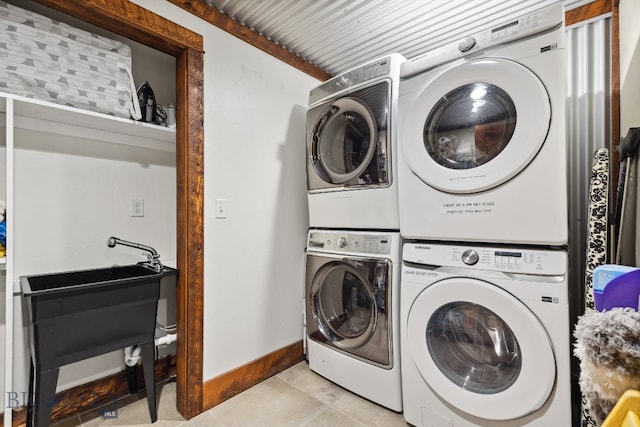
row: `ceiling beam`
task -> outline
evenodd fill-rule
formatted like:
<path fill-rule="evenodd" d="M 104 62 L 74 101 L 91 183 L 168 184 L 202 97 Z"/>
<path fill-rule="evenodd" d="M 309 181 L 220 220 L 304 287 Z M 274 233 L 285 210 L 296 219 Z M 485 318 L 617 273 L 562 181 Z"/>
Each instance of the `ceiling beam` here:
<path fill-rule="evenodd" d="M 566 26 L 572 25 L 584 21 L 595 18 L 599 16 L 613 12 L 612 1 L 610 0 L 595 0 L 590 3 L 574 9 L 569 10 L 565 12 L 565 22 Z"/>
<path fill-rule="evenodd" d="M 221 12 L 217 9 L 209 5 L 203 0 L 168 0 L 168 1 L 202 19 L 219 28 L 235 36 L 257 48 L 269 54 L 302 71 L 311 76 L 323 81 L 327 80 L 333 76 L 322 69 L 304 59 L 285 48 Z"/>

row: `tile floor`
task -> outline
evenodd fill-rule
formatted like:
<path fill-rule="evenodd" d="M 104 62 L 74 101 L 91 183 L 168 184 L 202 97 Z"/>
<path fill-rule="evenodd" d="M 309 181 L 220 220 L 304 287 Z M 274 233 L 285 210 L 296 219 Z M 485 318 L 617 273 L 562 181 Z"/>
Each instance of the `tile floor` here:
<path fill-rule="evenodd" d="M 141 398 L 132 396 L 117 402 L 117 418 L 104 419 L 98 410 L 53 424 L 56 427 L 139 426 L 170 427 L 303 427 L 408 427 L 403 416 L 359 397 L 317 375 L 309 369 L 307 362 L 303 361 L 188 421 L 181 416 L 175 408 L 175 382 L 169 382 L 159 388 L 158 421 L 154 424 L 150 423 L 146 397 Z"/>

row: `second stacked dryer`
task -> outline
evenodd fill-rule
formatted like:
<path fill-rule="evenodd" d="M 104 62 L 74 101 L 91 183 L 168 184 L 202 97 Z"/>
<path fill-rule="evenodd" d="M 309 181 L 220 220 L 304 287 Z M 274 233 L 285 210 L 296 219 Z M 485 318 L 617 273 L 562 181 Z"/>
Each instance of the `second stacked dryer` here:
<path fill-rule="evenodd" d="M 346 72 L 324 83 L 311 91 L 307 119 L 307 181 L 310 227 L 376 230 L 399 230 L 396 162 L 396 117 L 398 93 L 398 77 L 403 57 L 398 54 L 392 54 Z"/>

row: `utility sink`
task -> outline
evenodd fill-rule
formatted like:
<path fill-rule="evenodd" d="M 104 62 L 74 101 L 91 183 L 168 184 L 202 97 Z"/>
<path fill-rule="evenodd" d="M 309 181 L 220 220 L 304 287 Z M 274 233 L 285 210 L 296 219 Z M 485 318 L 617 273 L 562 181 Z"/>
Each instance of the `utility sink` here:
<path fill-rule="evenodd" d="M 51 403 L 56 389 L 59 367 L 88 358 L 134 345 L 141 345 L 145 384 L 155 384 L 153 373 L 155 325 L 161 278 L 178 274 L 176 269 L 162 266 L 159 272 L 146 263 L 129 265 L 27 276 L 20 277 L 21 289 L 28 308 L 30 320 L 30 343 L 32 359 L 32 373 L 30 383 L 31 396 L 35 398 L 35 402 L 30 402 L 28 418 L 32 418 L 36 427 L 49 426 L 52 408 Z M 155 387 L 146 386 L 152 422 L 156 420 Z"/>
<path fill-rule="evenodd" d="M 169 271 L 165 266 L 162 272 L 157 272 L 151 268 L 141 264 L 118 266 L 106 268 L 91 269 L 29 276 L 23 276 L 20 280 L 22 291 L 25 296 L 31 296 L 44 293 L 61 292 L 66 292 L 79 289 L 85 287 L 91 287 L 118 283 L 122 284 L 127 282 L 136 281 L 158 275 L 163 276 Z"/>

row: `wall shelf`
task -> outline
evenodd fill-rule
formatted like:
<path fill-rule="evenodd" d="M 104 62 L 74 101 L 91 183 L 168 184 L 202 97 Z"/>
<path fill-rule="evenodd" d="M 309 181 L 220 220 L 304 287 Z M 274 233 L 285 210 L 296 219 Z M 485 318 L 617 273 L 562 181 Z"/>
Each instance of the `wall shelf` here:
<path fill-rule="evenodd" d="M 6 122 L 5 99 L 14 99 L 14 113 L 13 124 L 16 129 L 24 129 L 111 143 L 128 145 L 164 151 L 175 152 L 175 145 L 176 133 L 175 129 L 136 121 L 52 103 L 0 92 L 0 97 L 4 99 L 0 106 L 0 127 Z"/>

